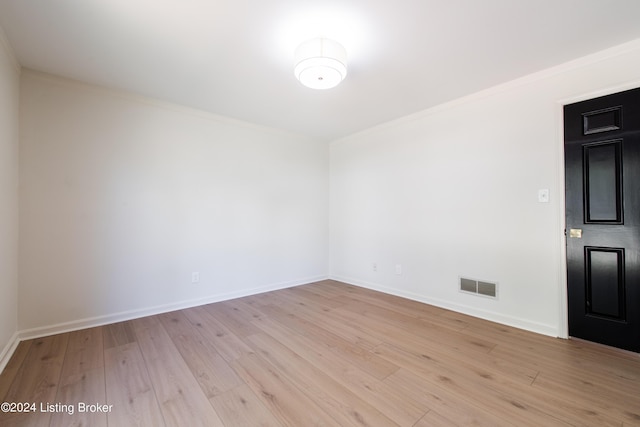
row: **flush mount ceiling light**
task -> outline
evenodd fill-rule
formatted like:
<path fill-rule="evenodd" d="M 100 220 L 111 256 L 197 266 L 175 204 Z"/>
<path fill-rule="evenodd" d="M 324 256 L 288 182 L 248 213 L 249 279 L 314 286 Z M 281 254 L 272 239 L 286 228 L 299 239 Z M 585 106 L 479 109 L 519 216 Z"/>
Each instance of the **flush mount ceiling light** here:
<path fill-rule="evenodd" d="M 304 85 L 310 88 L 317 89 L 328 89 L 336 86 L 344 79 L 347 73 L 346 60 L 346 51 L 342 45 L 332 40 L 324 38 L 314 38 L 303 43 L 295 50 L 295 67 L 294 72 L 297 79 Z"/>

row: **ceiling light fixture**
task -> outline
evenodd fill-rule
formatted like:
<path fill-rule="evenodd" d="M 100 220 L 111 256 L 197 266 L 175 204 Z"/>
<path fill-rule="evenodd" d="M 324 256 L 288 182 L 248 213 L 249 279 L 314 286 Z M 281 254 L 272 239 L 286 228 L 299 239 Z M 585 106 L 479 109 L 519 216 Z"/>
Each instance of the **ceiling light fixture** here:
<path fill-rule="evenodd" d="M 304 85 L 310 88 L 317 89 L 328 89 L 336 86 L 344 79 L 347 73 L 346 60 L 346 51 L 342 45 L 332 40 L 325 38 L 314 38 L 303 43 L 295 50 L 295 67 L 294 72 L 297 79 Z"/>

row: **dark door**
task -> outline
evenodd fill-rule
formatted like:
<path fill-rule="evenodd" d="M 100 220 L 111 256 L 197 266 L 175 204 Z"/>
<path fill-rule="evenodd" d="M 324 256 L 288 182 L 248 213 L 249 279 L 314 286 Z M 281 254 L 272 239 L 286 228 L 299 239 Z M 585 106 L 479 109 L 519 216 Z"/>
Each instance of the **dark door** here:
<path fill-rule="evenodd" d="M 633 351 L 640 353 L 640 94 L 640 88 L 564 106 L 567 261 L 569 335 Z"/>

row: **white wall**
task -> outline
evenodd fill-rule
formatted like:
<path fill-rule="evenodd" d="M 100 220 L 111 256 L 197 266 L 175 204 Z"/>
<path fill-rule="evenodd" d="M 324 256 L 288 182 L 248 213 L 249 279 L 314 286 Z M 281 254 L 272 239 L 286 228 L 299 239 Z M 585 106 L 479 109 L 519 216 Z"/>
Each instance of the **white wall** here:
<path fill-rule="evenodd" d="M 20 73 L 18 64 L 1 30 L 0 31 L 0 372 L 6 362 L 5 357 L 11 353 L 10 347 L 16 342 L 17 324 L 18 280 L 18 146 L 19 100 L 19 83 Z"/>
<path fill-rule="evenodd" d="M 21 217 L 19 328 L 31 335 L 146 314 L 150 312 L 207 302 L 326 278 L 328 270 L 328 146 L 306 138 L 32 72 L 23 71 L 21 91 L 20 213 Z M 191 284 L 191 272 L 200 272 L 200 284 Z"/>
<path fill-rule="evenodd" d="M 566 332 L 564 261 L 562 242 L 564 206 L 563 195 L 561 113 L 562 102 L 640 85 L 640 40 L 566 64 L 334 142 L 331 146 L 331 243 L 331 276 L 340 280 L 424 301 L 463 312 L 547 334 L 563 336 Z M 499 296 L 496 300 L 460 293 L 458 289 L 458 276 L 499 282 Z M 550 188 L 551 199 L 549 204 L 538 203 L 537 191 Z M 395 264 L 402 264 L 402 275 L 395 275 Z M 376 273 L 371 266 L 374 262 L 379 265 Z"/>

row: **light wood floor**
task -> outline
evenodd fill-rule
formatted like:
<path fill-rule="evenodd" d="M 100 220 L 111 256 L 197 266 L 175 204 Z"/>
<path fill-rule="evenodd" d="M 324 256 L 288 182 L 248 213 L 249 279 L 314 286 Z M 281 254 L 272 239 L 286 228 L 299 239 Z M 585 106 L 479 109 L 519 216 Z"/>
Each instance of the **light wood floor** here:
<path fill-rule="evenodd" d="M 22 342 L 0 378 L 0 402 L 25 402 L 38 404 L 35 414 L 0 414 L 0 425 L 57 426 L 320 426 L 557 426 L 640 426 L 640 355 L 583 342 L 550 338 L 484 321 L 434 307 L 332 281 L 328 281 L 85 330 Z M 113 405 L 108 413 L 78 413 L 80 403 Z M 40 403 L 67 405 L 66 412 L 41 412 Z"/>

